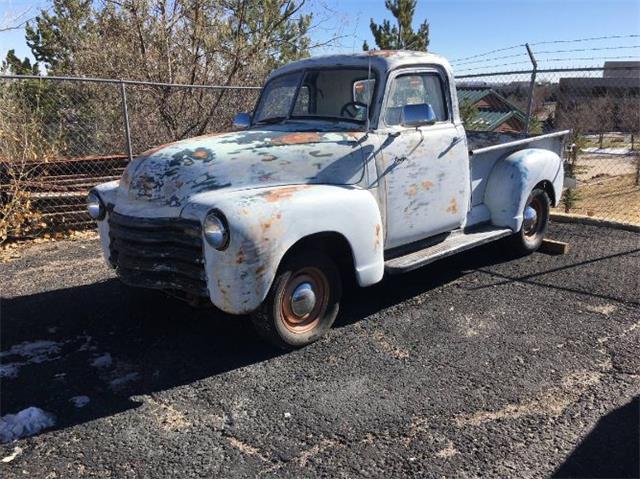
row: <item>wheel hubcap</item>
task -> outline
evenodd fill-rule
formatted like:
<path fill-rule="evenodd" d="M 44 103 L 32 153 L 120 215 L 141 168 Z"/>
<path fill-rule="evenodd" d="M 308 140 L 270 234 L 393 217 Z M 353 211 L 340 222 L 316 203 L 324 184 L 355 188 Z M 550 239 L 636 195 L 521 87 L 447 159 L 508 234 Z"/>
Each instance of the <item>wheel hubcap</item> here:
<path fill-rule="evenodd" d="M 315 328 L 326 311 L 329 299 L 330 286 L 326 276 L 321 270 L 313 267 L 309 267 L 298 270 L 291 276 L 284 290 L 280 305 L 284 327 L 290 331 L 297 334 L 309 332 Z"/>
<path fill-rule="evenodd" d="M 316 296 L 311 283 L 305 282 L 298 285 L 293 292 L 291 298 L 291 311 L 298 317 L 302 317 L 312 312 L 316 302 Z"/>
<path fill-rule="evenodd" d="M 523 216 L 523 230 L 525 235 L 529 237 L 535 236 L 538 233 L 540 220 L 540 214 L 542 210 L 542 204 L 538 198 L 533 198 L 525 208 Z"/>

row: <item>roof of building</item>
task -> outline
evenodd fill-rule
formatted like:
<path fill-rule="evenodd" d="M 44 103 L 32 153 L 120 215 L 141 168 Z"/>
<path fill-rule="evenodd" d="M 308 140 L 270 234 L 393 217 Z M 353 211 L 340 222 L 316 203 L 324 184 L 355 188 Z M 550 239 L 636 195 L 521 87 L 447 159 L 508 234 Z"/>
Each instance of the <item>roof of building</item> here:
<path fill-rule="evenodd" d="M 631 78 L 640 76 L 640 61 L 605 61 L 604 66 L 603 77 L 608 78 Z"/>
<path fill-rule="evenodd" d="M 505 122 L 513 118 L 521 122 L 525 122 L 524 114 L 519 111 L 497 112 L 493 111 L 479 110 L 477 117 L 473 119 L 474 126 L 480 123 L 483 130 L 494 130 Z M 475 128 L 478 129 L 477 125 Z"/>
<path fill-rule="evenodd" d="M 458 99 L 460 104 L 467 102 L 474 105 L 486 97 L 491 96 L 498 99 L 504 106 L 504 110 L 496 110 L 484 108 L 478 109 L 477 116 L 473 119 L 474 129 L 493 130 L 500 125 L 512 118 L 522 122 L 526 122 L 526 117 L 524 113 L 514 105 L 494 90 L 490 88 L 481 88 L 459 87 L 457 91 L 458 93 Z"/>

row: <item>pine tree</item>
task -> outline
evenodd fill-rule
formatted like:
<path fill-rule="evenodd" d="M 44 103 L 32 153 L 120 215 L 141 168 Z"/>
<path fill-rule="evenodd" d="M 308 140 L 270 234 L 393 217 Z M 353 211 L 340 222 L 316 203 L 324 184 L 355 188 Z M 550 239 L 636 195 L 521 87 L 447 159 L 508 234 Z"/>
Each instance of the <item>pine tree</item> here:
<path fill-rule="evenodd" d="M 378 48 L 385 50 L 397 50 L 401 49 L 423 51 L 427 51 L 429 44 L 429 24 L 425 19 L 420 25 L 417 32 L 414 31 L 412 25 L 417 0 L 385 0 L 385 6 L 392 14 L 396 21 L 396 25 L 392 25 L 389 20 L 383 20 L 382 24 L 377 24 L 371 18 L 370 28 Z M 369 46 L 365 40 L 363 46 L 363 50 L 369 50 Z"/>

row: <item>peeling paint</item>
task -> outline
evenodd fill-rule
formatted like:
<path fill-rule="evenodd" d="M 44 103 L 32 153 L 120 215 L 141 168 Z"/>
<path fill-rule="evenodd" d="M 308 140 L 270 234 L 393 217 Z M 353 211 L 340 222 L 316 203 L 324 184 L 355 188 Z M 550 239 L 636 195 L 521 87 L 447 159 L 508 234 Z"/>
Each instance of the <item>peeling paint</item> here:
<path fill-rule="evenodd" d="M 452 214 L 457 214 L 458 212 L 458 206 L 456 198 L 452 198 L 446 211 Z"/>

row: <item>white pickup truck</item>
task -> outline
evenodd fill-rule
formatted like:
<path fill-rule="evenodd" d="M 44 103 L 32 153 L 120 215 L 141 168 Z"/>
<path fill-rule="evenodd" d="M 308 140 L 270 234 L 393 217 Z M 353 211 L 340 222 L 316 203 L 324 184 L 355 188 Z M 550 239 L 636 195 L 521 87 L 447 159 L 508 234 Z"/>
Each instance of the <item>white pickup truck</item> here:
<path fill-rule="evenodd" d="M 88 211 L 98 223 L 105 258 L 125 284 L 169 291 L 191 301 L 202 299 L 231 314 L 251 314 L 258 333 L 282 348 L 300 347 L 318 339 L 332 326 L 340 306 L 342 278 L 351 274 L 362 288 L 379 282 L 386 275 L 402 273 L 478 245 L 505 237 L 514 250 L 524 254 L 538 249 L 546 231 L 550 207 L 560 200 L 564 176 L 561 156 L 567 131 L 529 137 L 515 134 L 466 133 L 460 117 L 453 76 L 448 61 L 436 55 L 405 51 L 376 51 L 357 54 L 320 57 L 294 62 L 271 73 L 252 114 L 238 114 L 234 123 L 239 131 L 182 140 L 141 153 L 130 163 L 121 180 L 96 186 L 88 196 Z"/>

